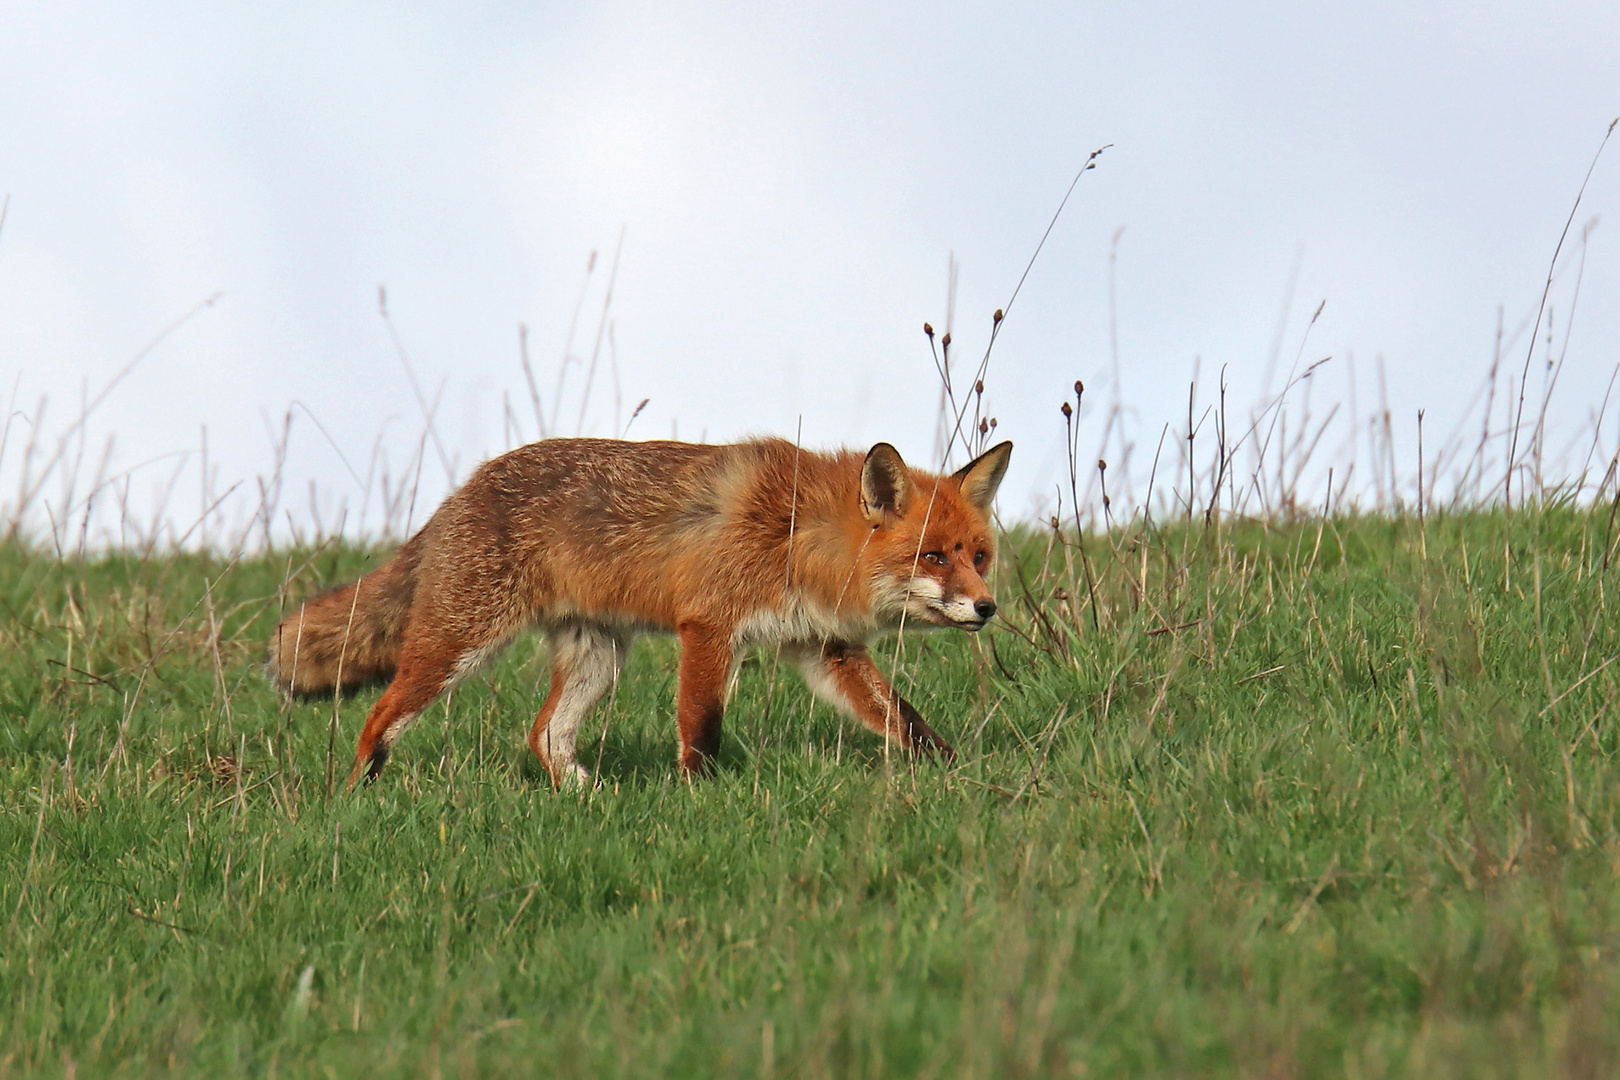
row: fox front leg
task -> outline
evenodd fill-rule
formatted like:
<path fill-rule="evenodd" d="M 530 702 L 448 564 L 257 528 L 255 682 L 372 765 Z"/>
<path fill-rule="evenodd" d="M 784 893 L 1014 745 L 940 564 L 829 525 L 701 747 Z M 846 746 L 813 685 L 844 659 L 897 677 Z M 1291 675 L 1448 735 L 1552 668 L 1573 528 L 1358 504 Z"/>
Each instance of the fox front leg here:
<path fill-rule="evenodd" d="M 927 725 L 918 712 L 893 689 L 863 646 L 830 642 L 820 647 L 809 646 L 796 657 L 799 668 L 813 691 L 844 714 L 856 718 L 871 730 L 905 750 L 937 756 L 948 763 L 956 758 L 955 750 Z"/>
<path fill-rule="evenodd" d="M 731 634 L 704 623 L 683 623 L 676 629 L 681 651 L 678 680 L 677 720 L 680 740 L 679 766 L 686 779 L 712 774 L 719 753 L 725 690 L 735 660 Z"/>

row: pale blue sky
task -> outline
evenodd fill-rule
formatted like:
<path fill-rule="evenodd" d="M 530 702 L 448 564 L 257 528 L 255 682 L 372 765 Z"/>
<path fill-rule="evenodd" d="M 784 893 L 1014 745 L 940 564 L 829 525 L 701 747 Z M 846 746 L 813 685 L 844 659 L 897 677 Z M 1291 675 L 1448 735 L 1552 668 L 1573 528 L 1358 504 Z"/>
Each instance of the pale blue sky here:
<path fill-rule="evenodd" d="M 444 387 L 438 427 L 461 472 L 504 445 L 503 390 L 534 437 L 516 342 L 523 321 L 548 407 L 587 257 L 601 252 L 574 351 L 590 353 L 615 240 L 625 233 L 611 316 L 624 414 L 650 397 L 630 435 L 722 438 L 803 429 L 807 445 L 892 441 L 914 460 L 929 455 L 937 387 L 920 324 L 944 325 L 947 258 L 960 261 L 957 341 L 975 357 L 1074 171 L 1093 147 L 1114 144 L 1078 188 L 1015 306 L 992 360 L 987 397 L 1016 450 L 1003 508 L 1024 514 L 1050 491 L 1064 450 L 1059 403 L 1078 376 L 1102 403 L 1109 380 L 1108 261 L 1116 229 L 1120 387 L 1143 472 L 1162 422 L 1183 415 L 1196 357 L 1208 396 L 1223 364 L 1240 412 L 1257 400 L 1290 281 L 1283 366 L 1322 299 L 1305 358 L 1331 356 L 1311 404 L 1345 398 L 1352 355 L 1365 417 L 1383 356 L 1401 453 L 1408 453 L 1416 408 L 1428 408 L 1437 443 L 1489 367 L 1499 303 L 1511 329 L 1535 309 L 1553 246 L 1606 125 L 1620 110 L 1620 6 L 1611 3 L 1064 5 L 827 4 L 774 12 L 756 5 L 65 5 L 0 3 L 0 189 L 11 197 L 0 241 L 0 374 L 23 406 L 48 393 L 57 425 L 161 328 L 216 291 L 224 294 L 148 356 L 92 417 L 92 449 L 113 432 L 122 466 L 197 447 L 205 424 L 221 488 L 272 467 L 268 428 L 296 399 L 317 416 L 360 472 L 380 436 L 397 470 L 414 451 L 422 417 L 376 307 L 379 283 L 426 394 Z M 1620 352 L 1620 147 L 1597 168 L 1575 229 L 1598 215 L 1553 416 L 1571 434 L 1602 396 Z M 311 422 L 295 420 L 287 478 L 300 493 L 313 478 L 330 504 L 360 491 Z M 610 433 L 614 402 L 606 346 L 585 431 Z M 1553 298 L 1554 353 L 1563 351 L 1572 268 Z M 0 475 L 9 499 L 19 463 L 15 425 Z M 430 450 L 423 498 L 444 490 L 444 471 Z M 169 475 L 166 465 L 141 471 L 135 498 Z M 572 433 L 580 400 L 568 392 L 561 427 Z M 191 515 L 199 499 L 196 477 L 181 480 Z"/>

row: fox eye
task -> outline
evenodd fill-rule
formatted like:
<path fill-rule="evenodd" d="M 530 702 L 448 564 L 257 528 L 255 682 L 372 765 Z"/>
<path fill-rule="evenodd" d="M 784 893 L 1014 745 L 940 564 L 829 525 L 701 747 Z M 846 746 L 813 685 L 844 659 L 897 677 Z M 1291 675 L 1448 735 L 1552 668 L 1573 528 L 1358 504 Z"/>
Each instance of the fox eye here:
<path fill-rule="evenodd" d="M 926 553 L 922 556 L 923 560 L 933 566 L 942 567 L 947 565 L 947 559 L 943 552 L 935 551 L 931 551 Z"/>
<path fill-rule="evenodd" d="M 980 550 L 975 553 L 973 562 L 975 566 L 980 566 L 986 561 L 986 551 Z"/>

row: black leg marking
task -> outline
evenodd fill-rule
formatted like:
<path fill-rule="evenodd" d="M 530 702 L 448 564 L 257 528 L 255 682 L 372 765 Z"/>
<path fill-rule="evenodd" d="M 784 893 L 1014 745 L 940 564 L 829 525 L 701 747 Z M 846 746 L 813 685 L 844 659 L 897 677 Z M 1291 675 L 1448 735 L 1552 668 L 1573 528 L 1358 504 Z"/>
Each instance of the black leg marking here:
<path fill-rule="evenodd" d="M 364 782 L 368 786 L 378 779 L 384 767 L 389 756 L 389 748 L 379 743 L 372 753 L 370 759 Z"/>

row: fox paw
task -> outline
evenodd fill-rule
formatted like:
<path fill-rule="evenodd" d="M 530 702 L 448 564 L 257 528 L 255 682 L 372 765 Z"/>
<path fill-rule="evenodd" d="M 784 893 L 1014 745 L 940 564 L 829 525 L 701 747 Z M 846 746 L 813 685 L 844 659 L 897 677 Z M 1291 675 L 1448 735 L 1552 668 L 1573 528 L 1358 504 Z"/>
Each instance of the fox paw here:
<path fill-rule="evenodd" d="M 559 789 L 574 790 L 586 790 L 595 786 L 590 772 L 578 763 L 571 763 L 558 769 L 557 785 Z"/>

